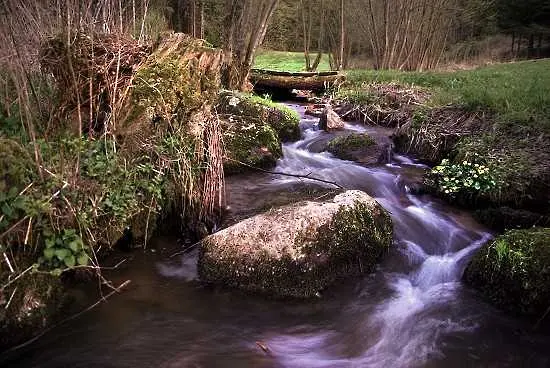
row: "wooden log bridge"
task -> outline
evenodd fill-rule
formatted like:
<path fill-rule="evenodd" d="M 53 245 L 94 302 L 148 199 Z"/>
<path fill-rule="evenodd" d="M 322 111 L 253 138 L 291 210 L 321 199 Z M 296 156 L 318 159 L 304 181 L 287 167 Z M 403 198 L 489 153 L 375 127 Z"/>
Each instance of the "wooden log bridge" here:
<path fill-rule="evenodd" d="M 318 92 L 323 91 L 337 83 L 343 82 L 346 78 L 343 74 L 337 71 L 317 72 L 292 72 L 278 71 L 259 69 L 252 69 L 250 75 L 250 80 L 253 85 L 255 90 L 260 90 L 264 91 L 269 90 L 308 90 Z"/>

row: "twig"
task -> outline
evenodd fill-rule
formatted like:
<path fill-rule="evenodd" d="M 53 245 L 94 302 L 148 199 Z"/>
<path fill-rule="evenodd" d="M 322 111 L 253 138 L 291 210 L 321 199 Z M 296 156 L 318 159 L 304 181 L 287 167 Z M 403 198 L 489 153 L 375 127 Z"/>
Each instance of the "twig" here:
<path fill-rule="evenodd" d="M 30 266 L 24 271 L 18 275 L 14 279 L 9 281 L 6 285 L 3 285 L 0 289 L 4 289 L 8 287 L 10 285 L 16 281 L 33 268 L 33 266 Z"/>
<path fill-rule="evenodd" d="M 265 353 L 268 354 L 272 353 L 271 352 L 268 346 L 264 343 L 260 341 L 256 341 L 256 345 Z"/>
<path fill-rule="evenodd" d="M 15 271 L 10 262 L 8 256 L 7 258 L 7 254 L 4 252 L 3 251 L 3 256 L 10 270 L 10 271 L 12 274 L 16 272 Z"/>
<path fill-rule="evenodd" d="M 198 245 L 202 243 L 202 240 L 201 240 L 187 247 L 186 248 L 171 255 L 169 258 L 172 258 L 178 255 L 184 254 L 186 253 L 197 246 Z"/>
<path fill-rule="evenodd" d="M 293 174 L 281 172 L 267 170 L 249 165 L 240 161 L 228 157 L 228 160 L 235 162 L 252 169 L 262 172 L 275 175 L 279 175 L 299 178 L 312 180 L 317 181 L 324 183 L 333 185 L 341 189 L 346 189 L 346 188 L 335 182 L 309 176 L 311 175 L 311 173 L 307 175 Z"/>
<path fill-rule="evenodd" d="M 58 323 L 46 329 L 36 336 L 31 339 L 4 352 L 7 353 L 15 351 L 25 347 L 36 341 L 47 333 L 56 328 L 66 323 L 79 317 L 85 313 L 91 310 L 103 302 L 116 293 L 118 293 L 125 287 L 131 283 L 131 281 L 127 280 L 114 289 L 108 294 L 104 296 L 95 303 L 78 313 L 65 319 Z"/>
<path fill-rule="evenodd" d="M 545 313 L 542 316 L 537 322 L 534 326 L 534 328 L 532 329 L 537 330 L 540 326 L 540 325 L 544 320 L 550 313 L 550 306 L 549 306 Z"/>
<path fill-rule="evenodd" d="M 18 287 L 16 287 L 13 291 L 7 304 L 6 303 L 5 310 L 7 310 L 8 309 L 14 297 L 16 292 L 18 289 Z"/>

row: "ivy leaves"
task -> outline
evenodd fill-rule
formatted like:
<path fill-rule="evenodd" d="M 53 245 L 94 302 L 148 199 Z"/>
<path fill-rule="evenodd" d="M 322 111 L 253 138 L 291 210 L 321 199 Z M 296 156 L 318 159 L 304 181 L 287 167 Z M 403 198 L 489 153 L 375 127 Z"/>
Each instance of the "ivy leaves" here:
<path fill-rule="evenodd" d="M 87 266 L 89 262 L 89 257 L 86 252 L 87 248 L 84 244 L 81 238 L 74 229 L 64 229 L 60 234 L 56 234 L 46 231 L 42 231 L 45 238 L 45 248 L 42 256 L 39 260 L 40 264 L 60 273 L 62 271 L 78 266 Z"/>

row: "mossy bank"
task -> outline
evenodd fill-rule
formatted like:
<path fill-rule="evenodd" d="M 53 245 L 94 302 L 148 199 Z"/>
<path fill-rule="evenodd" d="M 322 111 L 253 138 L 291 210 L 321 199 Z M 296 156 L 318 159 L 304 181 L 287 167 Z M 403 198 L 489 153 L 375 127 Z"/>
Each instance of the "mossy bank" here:
<path fill-rule="evenodd" d="M 99 272 L 103 257 L 122 239 L 132 239 L 134 248 L 143 246 L 157 230 L 159 223 L 171 222 L 180 225 L 180 229 L 202 233 L 216 221 L 220 213 L 223 184 L 221 130 L 211 108 L 218 95 L 222 52 L 184 34 L 166 34 L 152 49 L 135 41 L 110 35 L 95 34 L 92 43 L 90 35 L 78 33 L 69 48 L 62 36 L 45 41 L 43 48 L 43 68 L 52 73 L 44 81 L 58 94 L 56 124 L 38 119 L 33 133 L 9 122 L 17 118 L 16 109 L 0 111 L 0 167 L 5 174 L 0 181 L 0 228 L 2 261 L 0 299 L 2 311 L 0 324 L 3 348 L 38 333 L 54 319 L 63 301 L 63 287 L 58 276 L 79 273 L 89 276 Z M 76 69 L 79 84 L 91 87 L 75 91 L 70 83 L 71 68 Z M 91 63 L 93 56 L 105 63 Z M 90 97 L 97 105 L 90 111 Z M 92 81 L 86 79 L 91 73 L 95 76 Z M 72 66 L 66 63 L 67 58 L 71 58 Z"/>
<path fill-rule="evenodd" d="M 549 61 L 541 61 L 504 64 L 468 71 L 451 72 L 411 73 L 389 71 L 371 72 L 355 71 L 348 73 L 347 88 L 342 89 L 337 96 L 341 104 L 339 113 L 351 118 L 395 128 L 394 140 L 396 151 L 413 155 L 439 168 L 427 176 L 427 189 L 452 203 L 476 209 L 478 219 L 498 230 L 511 227 L 527 227 L 547 223 L 550 211 L 550 127 L 548 117 L 550 75 L 548 71 Z M 483 173 L 473 170 L 474 166 L 485 168 Z"/>
<path fill-rule="evenodd" d="M 536 320 L 543 318 L 550 308 L 550 228 L 534 228 L 523 230 L 511 230 L 502 235 L 497 237 L 478 252 L 466 269 L 463 277 L 465 282 L 478 290 L 493 304 L 503 309 L 519 315 L 526 315 Z M 545 323 L 550 326 L 550 321 L 546 319 Z"/>

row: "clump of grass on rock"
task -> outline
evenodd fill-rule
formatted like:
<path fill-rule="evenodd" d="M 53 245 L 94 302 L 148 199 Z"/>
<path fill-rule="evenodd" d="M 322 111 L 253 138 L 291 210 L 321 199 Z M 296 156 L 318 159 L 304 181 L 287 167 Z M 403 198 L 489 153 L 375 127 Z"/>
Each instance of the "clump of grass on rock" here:
<path fill-rule="evenodd" d="M 487 299 L 500 308 L 519 314 L 528 315 L 535 318 L 540 318 L 550 307 L 550 228 L 533 228 L 522 230 L 511 230 L 502 235 L 497 237 L 479 251 L 465 270 L 464 279 L 467 283 L 480 291 Z"/>

